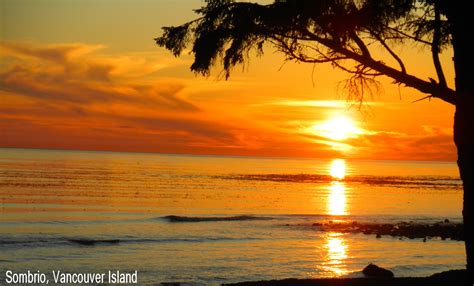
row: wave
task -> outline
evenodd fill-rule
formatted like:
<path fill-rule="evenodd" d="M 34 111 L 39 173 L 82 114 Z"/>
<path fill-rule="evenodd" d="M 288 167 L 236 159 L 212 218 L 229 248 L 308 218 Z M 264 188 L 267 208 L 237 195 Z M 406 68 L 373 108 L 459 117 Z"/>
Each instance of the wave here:
<path fill-rule="evenodd" d="M 327 183 L 335 181 L 359 183 L 373 185 L 378 185 L 382 186 L 387 185 L 395 187 L 400 186 L 398 187 L 418 188 L 423 187 L 441 189 L 462 189 L 462 182 L 458 177 L 442 176 L 375 176 L 359 175 L 347 176 L 342 179 L 336 179 L 330 175 L 312 174 L 241 174 L 243 175 L 220 176 L 219 179 L 226 179 L 254 181 L 288 182 L 301 183 Z"/>
<path fill-rule="evenodd" d="M 120 243 L 123 240 L 117 239 L 97 239 L 75 238 L 67 238 L 57 237 L 43 238 L 39 238 L 29 237 L 31 238 L 7 239 L 0 239 L 0 246 L 18 245 L 21 246 L 41 246 L 53 244 L 54 245 L 60 245 L 71 244 L 87 246 L 104 245 L 111 245 Z"/>
<path fill-rule="evenodd" d="M 245 221 L 266 220 L 270 220 L 274 218 L 266 217 L 262 217 L 247 215 L 234 216 L 220 217 L 222 216 L 216 217 L 196 217 L 182 216 L 171 215 L 167 216 L 161 217 L 158 219 L 163 219 L 168 221 L 171 222 L 209 222 L 232 221 Z"/>
<path fill-rule="evenodd" d="M 43 238 L 18 238 L 12 239 L 4 238 L 0 238 L 0 247 L 32 247 L 55 246 L 63 245 L 64 246 L 70 245 L 83 246 L 91 246 L 89 247 L 99 246 L 125 244 L 135 244 L 158 243 L 199 243 L 210 242 L 229 241 L 254 240 L 258 238 L 248 237 L 239 238 L 231 237 L 220 237 L 204 237 L 164 238 L 134 238 L 112 239 L 75 238 L 53 237 L 45 239 Z"/>
<path fill-rule="evenodd" d="M 69 242 L 75 243 L 81 245 L 91 246 L 99 244 L 117 244 L 121 241 L 118 239 L 68 239 Z"/>

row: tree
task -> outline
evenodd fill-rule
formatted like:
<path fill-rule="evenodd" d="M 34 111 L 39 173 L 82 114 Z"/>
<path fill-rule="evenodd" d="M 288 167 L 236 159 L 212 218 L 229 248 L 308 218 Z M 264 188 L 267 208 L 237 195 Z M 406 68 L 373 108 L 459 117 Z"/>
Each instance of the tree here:
<path fill-rule="evenodd" d="M 455 106 L 454 127 L 454 140 L 458 153 L 458 165 L 464 189 L 463 208 L 464 229 L 469 285 L 473 285 L 474 251 L 474 99 L 474 56 L 470 46 L 474 41 L 474 34 L 471 30 L 470 6 L 459 1 L 437 0 L 277 0 L 267 5 L 229 0 L 207 0 L 205 6 L 197 10 L 199 18 L 175 27 L 164 27 L 163 35 L 155 39 L 157 44 L 169 50 L 178 57 L 188 46 L 195 58 L 190 70 L 206 76 L 210 74 L 210 68 L 217 63 L 222 62 L 226 78 L 230 76 L 232 68 L 249 60 L 249 53 L 254 50 L 261 55 L 265 43 L 270 43 L 286 56 L 286 60 L 315 64 L 328 63 L 351 74 L 346 84 L 353 98 L 362 102 L 367 91 L 377 84 L 377 77 L 384 76 L 393 79 L 394 83 L 414 88 L 426 94 L 426 98 L 437 98 Z M 437 80 L 430 78 L 422 79 L 408 72 L 402 59 L 394 50 L 395 46 L 408 41 L 426 47 L 431 51 L 433 64 L 437 74 Z M 449 46 L 454 51 L 455 89 L 448 86 L 439 57 L 440 52 Z M 390 65 L 374 57 L 370 51 L 379 46 L 391 57 L 396 65 Z"/>

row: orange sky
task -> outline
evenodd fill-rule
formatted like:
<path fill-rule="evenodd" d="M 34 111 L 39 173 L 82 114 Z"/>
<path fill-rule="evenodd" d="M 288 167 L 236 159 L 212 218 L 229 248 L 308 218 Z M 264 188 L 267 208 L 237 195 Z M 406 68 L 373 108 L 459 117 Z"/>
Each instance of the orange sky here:
<path fill-rule="evenodd" d="M 73 149 L 233 155 L 307 157 L 336 157 L 382 159 L 455 160 L 455 149 L 452 141 L 453 107 L 438 100 L 410 103 L 423 96 L 414 90 L 391 85 L 389 79 L 382 79 L 383 92 L 374 96 L 362 111 L 349 107 L 337 86 L 348 76 L 325 65 L 314 69 L 311 65 L 288 63 L 282 67 L 282 57 L 268 47 L 263 58 L 255 58 L 243 69 L 237 68 L 228 81 L 219 79 L 219 66 L 208 79 L 189 72 L 191 57 L 187 55 L 177 59 L 154 44 L 153 38 L 161 34 L 160 26 L 182 23 L 193 18 L 192 10 L 203 3 L 199 0 L 126 0 L 116 1 L 2 0 L 0 58 L 0 147 L 55 148 Z M 408 71 L 424 78 L 435 77 L 428 50 L 403 45 L 397 49 L 406 60 Z M 450 51 L 446 51 L 442 57 L 451 86 L 453 76 Z"/>

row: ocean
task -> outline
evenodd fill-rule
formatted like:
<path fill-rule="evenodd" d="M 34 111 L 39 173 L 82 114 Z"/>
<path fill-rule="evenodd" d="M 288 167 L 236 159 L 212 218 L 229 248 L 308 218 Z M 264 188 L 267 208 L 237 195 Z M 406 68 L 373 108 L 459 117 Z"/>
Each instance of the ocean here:
<path fill-rule="evenodd" d="M 390 269 L 398 276 L 425 276 L 445 270 L 465 268 L 464 242 L 434 237 L 429 239 L 413 238 L 318 229 L 318 223 L 348 222 L 383 223 L 432 223 L 440 221 L 461 222 L 462 186 L 455 162 L 390 161 L 369 161 L 338 159 L 298 159 L 181 155 L 21 149 L 0 149 L 0 278 L 8 270 L 15 272 L 38 271 L 46 273 L 56 271 L 76 273 L 106 273 L 110 271 L 137 272 L 139 285 L 182 282 L 192 285 L 206 285 L 267 279 L 337 277 L 349 276 L 371 263 Z"/>

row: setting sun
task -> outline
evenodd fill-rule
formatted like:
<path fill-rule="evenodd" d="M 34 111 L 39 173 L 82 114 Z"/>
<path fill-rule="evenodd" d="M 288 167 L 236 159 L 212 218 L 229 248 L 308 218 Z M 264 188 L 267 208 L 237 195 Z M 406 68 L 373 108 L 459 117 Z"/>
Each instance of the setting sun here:
<path fill-rule="evenodd" d="M 344 116 L 339 116 L 330 119 L 321 123 L 322 124 L 317 124 L 313 126 L 313 130 L 319 135 L 327 138 L 332 140 L 341 141 L 345 140 L 349 138 L 354 138 L 361 134 L 362 134 L 362 130 L 356 126 L 353 120 Z"/>

